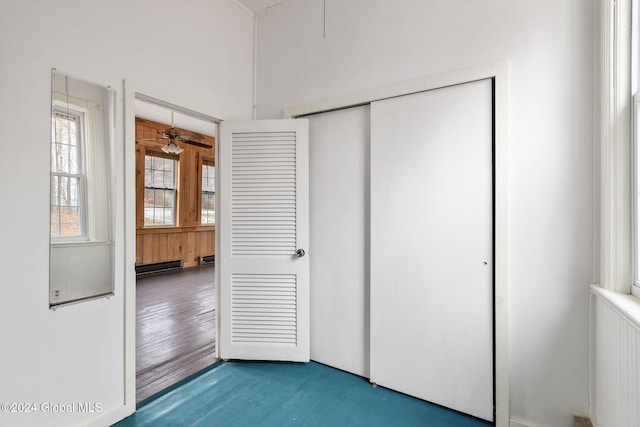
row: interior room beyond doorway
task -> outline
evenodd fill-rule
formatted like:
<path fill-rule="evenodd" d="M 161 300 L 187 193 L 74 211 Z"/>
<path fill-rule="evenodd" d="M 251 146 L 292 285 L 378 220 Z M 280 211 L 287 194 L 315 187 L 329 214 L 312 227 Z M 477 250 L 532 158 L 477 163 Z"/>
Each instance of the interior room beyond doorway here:
<path fill-rule="evenodd" d="M 211 365 L 215 362 L 215 300 L 214 267 L 211 265 L 191 268 L 176 272 L 144 277 L 137 280 L 136 303 L 137 307 L 136 350 L 136 401 L 140 402 L 160 392 Z"/>
<path fill-rule="evenodd" d="M 136 242 L 136 402 L 140 402 L 153 396 L 214 363 L 216 359 L 215 302 L 215 192 L 215 138 L 218 124 L 184 115 L 184 111 L 171 109 L 153 103 L 136 100 L 135 136 Z"/>

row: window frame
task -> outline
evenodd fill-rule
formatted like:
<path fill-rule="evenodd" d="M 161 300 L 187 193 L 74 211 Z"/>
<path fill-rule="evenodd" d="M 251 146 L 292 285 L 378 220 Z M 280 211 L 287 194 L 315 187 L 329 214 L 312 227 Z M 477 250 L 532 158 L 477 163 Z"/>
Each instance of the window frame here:
<path fill-rule="evenodd" d="M 635 201 L 632 196 L 634 163 L 632 159 L 633 142 L 632 127 L 632 46 L 632 3 L 636 0 L 603 0 L 600 5 L 600 25 L 599 86 L 600 98 L 598 115 L 600 179 L 599 186 L 599 217 L 600 229 L 597 252 L 601 263 L 594 268 L 594 278 L 598 286 L 606 290 L 623 294 L 631 294 L 633 286 L 635 265 L 633 250 L 634 243 L 633 214 Z"/>
<path fill-rule="evenodd" d="M 215 189 L 217 184 L 216 177 L 216 171 L 215 162 L 213 159 L 203 158 L 201 163 L 200 190 L 200 224 L 203 226 L 215 226 L 216 222 L 215 218 L 216 208 L 217 207 L 215 203 L 217 190 Z M 214 201 L 214 205 L 213 214 L 214 218 L 213 222 L 203 222 L 204 216 L 203 214 L 205 210 L 202 201 L 205 194 L 208 196 L 212 196 Z M 205 190 L 203 184 L 205 167 L 209 167 L 213 169 L 214 190 L 212 191 Z"/>
<path fill-rule="evenodd" d="M 147 189 L 168 191 L 169 190 L 173 191 L 172 216 L 173 222 L 169 224 L 168 223 L 156 224 L 147 224 L 146 219 L 144 201 L 142 206 L 143 212 L 143 228 L 174 228 L 179 226 L 177 214 L 178 214 L 178 199 L 179 169 L 180 165 L 179 156 L 163 153 L 150 148 L 146 148 L 143 155 L 145 159 L 144 167 L 143 186 L 143 199 Z M 146 175 L 146 157 L 154 157 L 173 161 L 174 166 L 173 171 L 173 188 L 169 188 L 151 187 L 147 186 Z"/>
<path fill-rule="evenodd" d="M 60 208 L 60 205 L 54 205 L 53 188 L 54 177 L 78 178 L 78 192 L 77 196 L 78 214 L 78 222 L 79 234 L 74 236 L 53 236 L 50 230 L 50 242 L 54 244 L 82 242 L 89 240 L 88 230 L 89 228 L 87 210 L 88 212 L 87 191 L 87 174 L 85 154 L 87 150 L 86 143 L 87 122 L 86 118 L 87 110 L 77 104 L 54 99 L 52 105 L 52 110 L 51 117 L 54 121 L 56 115 L 66 116 L 75 118 L 76 127 L 77 169 L 77 173 L 57 172 L 53 171 L 54 162 L 53 155 L 53 145 L 58 142 L 52 139 L 50 146 L 51 153 L 50 168 L 50 201 L 49 205 L 50 213 L 50 223 L 52 219 L 51 212 L 54 206 Z"/>
<path fill-rule="evenodd" d="M 640 298 L 640 179 L 640 62 L 640 2 L 636 0 L 631 0 L 630 9 L 631 22 L 630 31 L 631 35 L 630 46 L 630 62 L 631 110 L 631 169 L 632 173 L 631 186 L 631 223 L 632 237 L 631 241 L 632 259 L 632 282 L 630 291 L 633 296 Z"/>
<path fill-rule="evenodd" d="M 640 210 L 640 111 L 640 90 L 632 96 L 632 115 L 631 124 L 632 142 L 631 146 L 632 154 L 632 172 L 633 176 L 632 183 L 632 222 L 631 226 L 632 230 L 633 277 L 631 289 L 631 294 L 636 297 L 640 297 L 640 216 L 639 218 Z"/>

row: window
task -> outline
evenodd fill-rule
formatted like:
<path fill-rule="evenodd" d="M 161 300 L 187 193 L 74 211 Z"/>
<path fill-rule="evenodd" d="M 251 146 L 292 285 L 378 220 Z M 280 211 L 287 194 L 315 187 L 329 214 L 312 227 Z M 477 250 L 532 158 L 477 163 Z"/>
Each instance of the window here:
<path fill-rule="evenodd" d="M 175 225 L 176 175 L 176 171 L 177 161 L 173 158 L 166 157 L 158 154 L 146 154 L 145 159 L 144 198 L 144 226 L 164 226 Z"/>
<path fill-rule="evenodd" d="M 204 159 L 202 169 L 202 184 L 201 207 L 201 224 L 215 224 L 215 167 L 213 161 L 205 160 Z"/>
<path fill-rule="evenodd" d="M 85 175 L 83 157 L 83 113 L 66 108 L 64 112 L 54 107 L 52 114 L 51 163 L 51 198 L 50 202 L 51 214 L 50 235 L 53 240 L 72 240 L 82 239 L 86 236 L 85 211 Z"/>

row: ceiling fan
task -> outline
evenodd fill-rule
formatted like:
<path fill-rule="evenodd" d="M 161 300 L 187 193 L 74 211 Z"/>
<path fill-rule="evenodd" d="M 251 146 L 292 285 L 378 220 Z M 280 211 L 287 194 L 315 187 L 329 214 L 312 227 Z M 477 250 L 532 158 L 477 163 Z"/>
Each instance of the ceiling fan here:
<path fill-rule="evenodd" d="M 197 141 L 193 139 L 203 139 L 202 135 L 198 134 L 186 136 L 182 131 L 174 127 L 173 122 L 173 111 L 171 114 L 171 127 L 163 130 L 161 136 L 162 137 L 148 138 L 142 138 L 138 140 L 169 140 L 161 149 L 164 152 L 170 154 L 179 154 L 184 150 L 176 142 L 176 141 L 204 148 L 213 148 L 212 145 Z"/>

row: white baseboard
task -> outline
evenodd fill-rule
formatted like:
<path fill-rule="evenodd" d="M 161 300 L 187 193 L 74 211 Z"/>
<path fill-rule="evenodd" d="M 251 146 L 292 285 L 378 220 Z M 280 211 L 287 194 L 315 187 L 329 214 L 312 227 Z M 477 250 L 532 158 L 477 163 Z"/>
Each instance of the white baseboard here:
<path fill-rule="evenodd" d="M 97 417 L 87 421 L 81 424 L 81 427 L 99 427 L 110 426 L 115 423 L 133 414 L 136 410 L 135 405 L 130 405 L 128 406 L 125 405 L 106 411 Z"/>
<path fill-rule="evenodd" d="M 537 425 L 531 424 L 524 421 L 511 418 L 509 427 L 538 427 Z"/>

